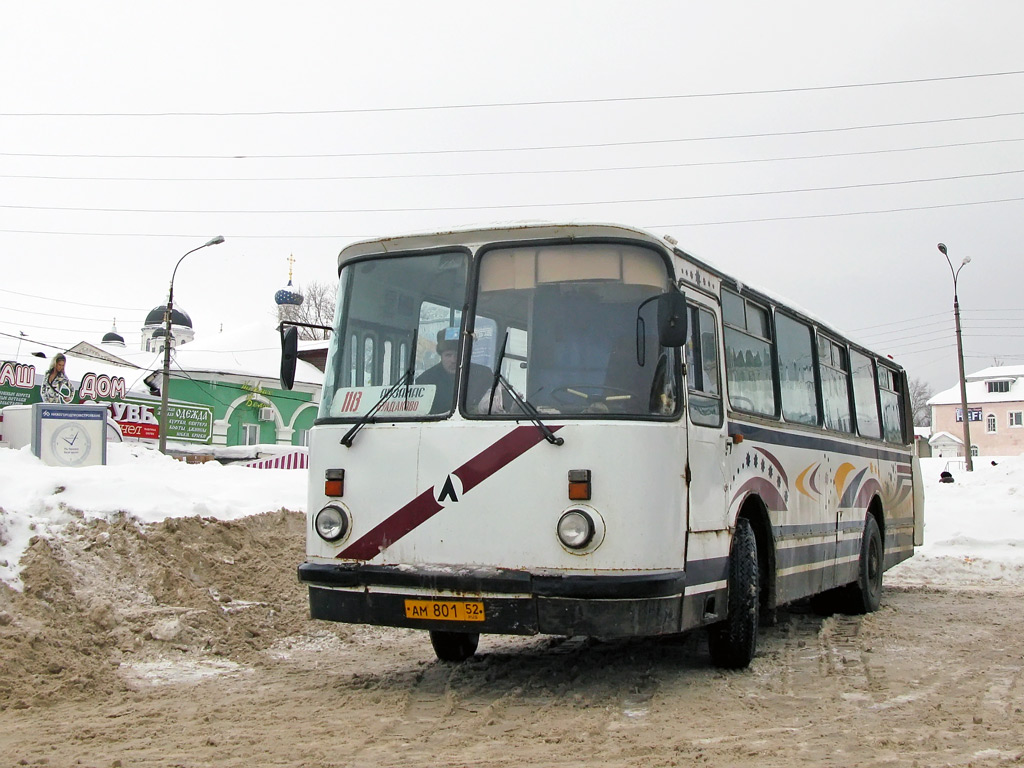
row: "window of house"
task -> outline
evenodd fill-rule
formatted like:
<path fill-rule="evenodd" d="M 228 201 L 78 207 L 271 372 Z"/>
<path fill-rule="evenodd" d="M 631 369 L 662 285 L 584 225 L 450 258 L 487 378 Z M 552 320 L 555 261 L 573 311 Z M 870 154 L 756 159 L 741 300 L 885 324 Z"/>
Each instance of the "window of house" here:
<path fill-rule="evenodd" d="M 990 393 L 1007 393 L 1010 389 L 1010 382 L 1006 380 L 999 381 L 987 381 L 987 391 Z"/>
<path fill-rule="evenodd" d="M 1024 412 L 1020 411 L 1011 411 L 1008 415 L 1009 427 L 1020 427 L 1024 426 Z"/>
<path fill-rule="evenodd" d="M 771 416 L 776 414 L 776 396 L 773 372 L 771 331 L 767 309 L 752 303 L 733 293 L 722 290 L 723 318 L 725 322 L 726 371 L 730 402 L 736 409 Z"/>
<path fill-rule="evenodd" d="M 243 445 L 255 445 L 259 443 L 259 431 L 260 429 L 258 424 L 242 424 L 243 436 Z"/>
<path fill-rule="evenodd" d="M 995 414 L 987 414 L 987 433 L 996 433 L 997 429 L 997 420 Z"/>
<path fill-rule="evenodd" d="M 972 445 L 971 448 L 971 456 L 974 457 L 978 457 L 979 455 L 979 450 L 977 445 Z"/>

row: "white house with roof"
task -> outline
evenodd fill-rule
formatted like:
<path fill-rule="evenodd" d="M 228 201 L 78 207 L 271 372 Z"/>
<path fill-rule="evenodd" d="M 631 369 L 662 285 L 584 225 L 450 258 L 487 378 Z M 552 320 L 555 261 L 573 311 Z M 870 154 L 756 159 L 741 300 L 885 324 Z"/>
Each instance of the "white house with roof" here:
<path fill-rule="evenodd" d="M 972 456 L 1024 455 L 1024 366 L 995 366 L 966 376 L 967 403 Z M 930 442 L 934 456 L 964 456 L 963 437 L 963 417 L 960 388 L 958 383 L 949 389 L 936 394 L 928 402 L 932 412 L 932 435 Z"/>

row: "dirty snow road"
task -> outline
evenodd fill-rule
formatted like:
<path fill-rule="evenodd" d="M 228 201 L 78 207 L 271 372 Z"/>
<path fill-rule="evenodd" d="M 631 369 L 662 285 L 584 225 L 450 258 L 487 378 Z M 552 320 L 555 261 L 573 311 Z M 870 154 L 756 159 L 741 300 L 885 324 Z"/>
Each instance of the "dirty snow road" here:
<path fill-rule="evenodd" d="M 580 766 L 1007 765 L 1024 763 L 1024 639 L 1020 618 L 1024 589 L 1011 583 L 1002 587 L 938 586 L 891 578 L 879 612 L 865 617 L 820 617 L 801 607 L 781 612 L 778 625 L 761 631 L 759 655 L 748 672 L 727 673 L 711 668 L 703 637 L 603 642 L 576 639 L 483 637 L 478 656 L 462 666 L 436 662 L 425 633 L 313 623 L 305 618 L 305 595 L 295 580 L 303 522 L 298 514 L 279 512 L 228 523 L 190 518 L 139 528 L 125 521 L 82 523 L 75 534 L 29 548 L 24 593 L 0 591 L 0 761 L 3 765 L 92 766 Z"/>

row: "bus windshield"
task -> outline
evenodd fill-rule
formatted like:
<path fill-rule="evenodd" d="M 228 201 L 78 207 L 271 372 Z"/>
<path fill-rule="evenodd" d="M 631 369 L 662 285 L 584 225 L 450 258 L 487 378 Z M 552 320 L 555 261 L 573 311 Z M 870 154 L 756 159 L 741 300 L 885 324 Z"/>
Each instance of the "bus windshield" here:
<path fill-rule="evenodd" d="M 481 252 L 474 296 L 467 292 L 471 254 L 460 250 L 358 260 L 344 265 L 319 417 L 355 421 L 373 412 L 373 421 L 444 419 L 457 409 L 468 419 L 521 419 L 531 414 L 602 418 L 673 417 L 680 412 L 677 353 L 658 344 L 656 297 L 671 285 L 666 263 L 656 251 L 634 245 L 593 243 L 492 248 Z M 475 310 L 472 317 L 462 317 L 471 300 Z"/>
<path fill-rule="evenodd" d="M 475 331 L 470 338 L 473 362 L 480 365 L 469 370 L 469 395 L 473 394 L 474 378 L 492 371 L 500 358 L 502 377 L 518 395 L 541 414 L 600 417 L 672 416 L 679 409 L 675 352 L 658 345 L 656 302 L 648 301 L 666 290 L 670 282 L 665 262 L 654 250 L 614 242 L 564 245 L 534 245 L 489 249 L 480 256 Z M 488 402 L 475 409 L 486 417 L 521 416 L 521 409 L 507 391 L 499 407 Z"/>

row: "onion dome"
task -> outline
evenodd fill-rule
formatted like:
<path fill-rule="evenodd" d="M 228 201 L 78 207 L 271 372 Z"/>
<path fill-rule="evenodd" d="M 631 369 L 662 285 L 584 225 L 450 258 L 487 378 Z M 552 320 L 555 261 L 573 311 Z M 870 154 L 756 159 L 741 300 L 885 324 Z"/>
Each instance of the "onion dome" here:
<path fill-rule="evenodd" d="M 154 308 L 147 314 L 144 325 L 147 326 L 160 325 L 164 325 L 164 316 L 166 309 L 166 303 Z M 192 328 L 192 323 L 191 319 L 187 313 L 175 306 L 171 312 L 171 322 L 173 326 L 182 326 Z"/>
<path fill-rule="evenodd" d="M 102 337 L 101 343 L 121 346 L 125 346 L 125 339 L 117 332 L 116 325 L 116 319 L 115 317 L 111 330 Z"/>
<path fill-rule="evenodd" d="M 287 286 L 277 291 L 274 298 L 276 304 L 281 307 L 288 306 L 298 306 L 302 304 L 304 300 L 303 296 L 297 289 L 293 288 L 292 277 L 292 265 L 295 259 L 291 254 L 288 259 L 290 263 L 289 270 L 289 278 Z"/>

